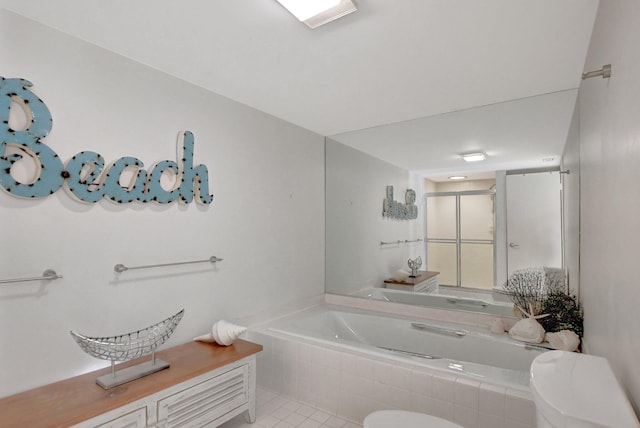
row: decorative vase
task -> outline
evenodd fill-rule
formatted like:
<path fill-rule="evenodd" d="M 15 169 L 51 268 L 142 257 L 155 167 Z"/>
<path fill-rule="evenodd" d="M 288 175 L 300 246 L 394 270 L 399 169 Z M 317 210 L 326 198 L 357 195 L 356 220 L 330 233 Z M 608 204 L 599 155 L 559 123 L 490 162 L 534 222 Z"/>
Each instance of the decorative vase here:
<path fill-rule="evenodd" d="M 411 272 L 410 277 L 414 278 L 418 276 L 418 270 L 421 266 L 422 264 L 422 260 L 420 256 L 415 259 L 411 260 L 410 258 L 408 261 L 408 265 L 411 270 Z"/>

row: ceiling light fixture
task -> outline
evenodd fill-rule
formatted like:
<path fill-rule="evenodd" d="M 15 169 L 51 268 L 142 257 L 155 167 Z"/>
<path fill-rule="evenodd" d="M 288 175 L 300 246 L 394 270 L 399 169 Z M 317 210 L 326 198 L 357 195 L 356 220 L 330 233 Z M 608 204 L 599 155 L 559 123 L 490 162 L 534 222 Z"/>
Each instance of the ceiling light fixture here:
<path fill-rule="evenodd" d="M 448 179 L 451 180 L 463 180 L 467 178 L 466 176 L 449 176 Z"/>
<path fill-rule="evenodd" d="M 332 21 L 357 10 L 354 0 L 277 0 L 282 6 L 312 29 Z"/>
<path fill-rule="evenodd" d="M 461 154 L 462 159 L 466 161 L 467 162 L 473 162 L 482 161 L 486 159 L 486 155 L 484 153 L 480 152 L 474 152 L 476 153 L 471 153 Z"/>

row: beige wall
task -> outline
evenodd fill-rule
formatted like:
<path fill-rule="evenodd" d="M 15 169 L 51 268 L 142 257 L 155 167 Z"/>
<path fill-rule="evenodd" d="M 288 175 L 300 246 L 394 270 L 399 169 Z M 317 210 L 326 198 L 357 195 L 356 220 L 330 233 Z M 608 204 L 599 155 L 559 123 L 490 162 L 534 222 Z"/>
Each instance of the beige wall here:
<path fill-rule="evenodd" d="M 427 179 L 426 182 L 425 188 L 427 192 L 438 192 L 459 191 L 482 190 L 489 190 L 496 183 L 496 179 L 470 180 L 458 181 L 436 182 Z"/>
<path fill-rule="evenodd" d="M 584 71 L 597 70 L 604 64 L 612 64 L 612 75 L 610 79 L 594 78 L 583 81 L 580 87 L 580 206 L 580 258 L 581 297 L 585 311 L 585 344 L 587 352 L 608 358 L 637 411 L 640 407 L 640 371 L 638 365 L 640 350 L 640 312 L 637 307 L 640 301 L 639 261 L 640 229 L 640 57 L 638 49 L 640 42 L 640 2 L 633 0 L 602 0 L 600 5 Z"/>

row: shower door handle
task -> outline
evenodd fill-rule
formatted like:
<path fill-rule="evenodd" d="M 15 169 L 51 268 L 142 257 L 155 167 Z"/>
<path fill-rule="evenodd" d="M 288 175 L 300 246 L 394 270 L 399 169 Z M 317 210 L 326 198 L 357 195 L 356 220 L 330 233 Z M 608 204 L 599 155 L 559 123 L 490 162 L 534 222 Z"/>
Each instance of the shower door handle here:
<path fill-rule="evenodd" d="M 510 244 L 509 242 L 509 247 L 514 249 L 518 249 L 520 248 L 519 244 L 517 244 L 513 242 L 511 242 Z"/>

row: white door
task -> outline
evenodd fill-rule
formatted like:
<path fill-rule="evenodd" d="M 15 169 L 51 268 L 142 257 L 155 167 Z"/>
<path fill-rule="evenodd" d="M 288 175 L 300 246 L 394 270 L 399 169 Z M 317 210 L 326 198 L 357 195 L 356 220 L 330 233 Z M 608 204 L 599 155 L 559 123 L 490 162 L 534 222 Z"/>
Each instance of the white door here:
<path fill-rule="evenodd" d="M 530 267 L 549 267 L 562 268 L 563 261 L 562 256 L 561 189 L 560 172 L 551 172 L 531 173 L 515 175 L 507 175 L 506 179 L 507 197 L 507 268 L 509 277 L 514 270 Z"/>

